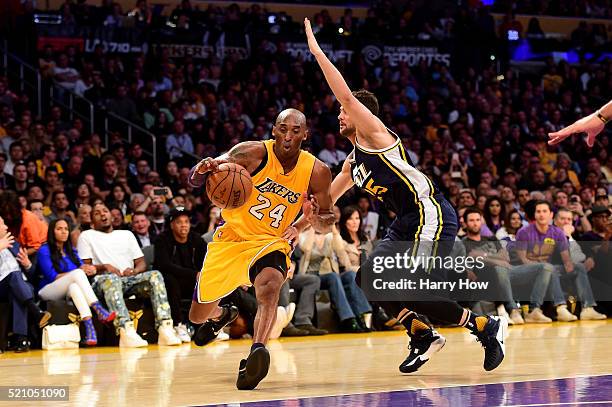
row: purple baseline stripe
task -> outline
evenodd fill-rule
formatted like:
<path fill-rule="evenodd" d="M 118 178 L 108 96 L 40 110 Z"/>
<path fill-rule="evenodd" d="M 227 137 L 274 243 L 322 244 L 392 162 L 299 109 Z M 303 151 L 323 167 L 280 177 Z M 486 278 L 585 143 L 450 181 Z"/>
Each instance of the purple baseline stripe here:
<path fill-rule="evenodd" d="M 476 407 L 514 405 L 558 404 L 588 402 L 608 402 L 612 406 L 612 375 L 601 376 L 529 381 L 440 388 L 399 391 L 319 397 L 299 398 L 282 400 L 224 404 L 216 406 L 267 407 L 326 407 L 349 406 L 375 406 L 379 407 L 432 406 L 446 405 L 451 406 L 469 406 Z"/>

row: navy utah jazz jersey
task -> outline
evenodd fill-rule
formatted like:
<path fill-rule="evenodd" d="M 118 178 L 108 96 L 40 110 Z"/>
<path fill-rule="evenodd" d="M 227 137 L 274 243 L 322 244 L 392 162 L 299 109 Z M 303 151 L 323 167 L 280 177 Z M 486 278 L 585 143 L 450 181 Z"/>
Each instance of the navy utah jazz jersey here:
<path fill-rule="evenodd" d="M 412 212 L 419 211 L 423 220 L 428 213 L 436 219 L 440 215 L 439 206 L 435 199 L 435 195 L 439 192 L 431 180 L 414 166 L 404 149 L 399 138 L 393 132 L 388 131 L 398 139 L 394 144 L 382 150 L 373 150 L 362 147 L 356 140 L 355 148 L 348 161 L 351 165 L 352 177 L 355 184 L 386 204 L 386 206 L 399 216 Z"/>

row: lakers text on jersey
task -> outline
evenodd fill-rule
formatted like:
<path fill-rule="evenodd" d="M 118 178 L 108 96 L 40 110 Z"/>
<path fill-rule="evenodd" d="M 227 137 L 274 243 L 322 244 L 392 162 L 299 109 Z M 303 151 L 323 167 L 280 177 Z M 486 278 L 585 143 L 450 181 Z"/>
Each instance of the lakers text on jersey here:
<path fill-rule="evenodd" d="M 261 164 L 252 174 L 253 190 L 247 202 L 241 207 L 234 209 L 224 209 L 221 214 L 226 223 L 216 230 L 212 241 L 209 246 L 197 284 L 197 300 L 202 303 L 215 301 L 229 294 L 239 286 L 252 284 L 249 277 L 249 270 L 257 260 L 274 251 L 280 251 L 286 255 L 286 268 L 290 265 L 288 256 L 291 250 L 289 243 L 281 237 L 283 233 L 291 224 L 300 212 L 303 201 L 303 195 L 308 189 L 312 170 L 316 159 L 309 153 L 301 150 L 297 165 L 287 174 L 273 151 L 274 141 L 269 140 L 264 142 L 267 153 Z"/>

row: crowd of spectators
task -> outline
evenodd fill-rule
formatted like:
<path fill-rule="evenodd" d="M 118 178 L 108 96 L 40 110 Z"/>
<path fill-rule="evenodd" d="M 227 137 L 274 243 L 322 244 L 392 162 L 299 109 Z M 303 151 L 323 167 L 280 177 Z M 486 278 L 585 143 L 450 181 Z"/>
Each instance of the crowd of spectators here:
<path fill-rule="evenodd" d="M 145 152 L 150 147 L 139 142 L 125 143 L 125 134 L 112 134 L 107 147 L 99 134 L 90 133 L 80 118 L 71 119 L 66 109 L 54 105 L 44 117 L 35 117 L 31 95 L 10 87 L 6 77 L 0 77 L 0 213 L 9 232 L 0 233 L 0 256 L 11 248 L 6 233 L 11 233 L 20 248 L 8 271 L 0 267 L 0 284 L 12 272 L 27 273 L 37 291 L 59 277 L 49 271 L 43 284 L 37 281 L 38 270 L 46 266 L 58 274 L 72 272 L 57 254 L 45 263 L 37 258 L 45 244 L 68 232 L 70 244 L 64 254 L 79 271 L 57 296 L 70 295 L 84 318 L 91 318 L 90 305 L 102 321 L 111 319 L 96 304 L 99 297 L 116 316 L 113 321 L 126 347 L 145 345 L 130 323 L 122 294 L 140 294 L 151 298 L 161 342 L 172 345 L 190 337 L 180 300 L 188 300 L 205 248 L 200 236 L 209 239 L 214 228 L 223 221 L 219 209 L 211 205 L 205 194 L 188 183 L 189 170 L 199 157 L 217 156 L 243 140 L 266 140 L 278 111 L 291 106 L 307 114 L 310 137 L 305 147 L 336 171 L 353 146 L 338 135 L 338 106 L 315 63 L 291 57 L 281 45 L 275 51 L 258 46 L 246 61 L 231 55 L 223 59 L 170 58 L 167 52 L 143 54 L 111 54 L 98 47 L 88 55 L 71 46 L 58 52 L 47 46 L 39 53 L 39 67 L 44 77 L 144 126 L 156 135 L 160 144 L 157 169 Z M 432 178 L 455 207 L 463 226 L 459 235 L 475 239 L 475 235 L 501 240 L 492 250 L 498 253 L 537 218 L 535 202 L 544 202 L 558 217 L 565 213 L 570 220 L 559 222 L 560 234 L 574 240 L 610 241 L 609 200 L 612 165 L 609 134 L 603 133 L 591 149 L 577 136 L 555 147 L 547 145 L 547 135 L 588 114 L 612 97 L 612 62 L 571 64 L 549 60 L 539 73 L 514 68 L 499 72 L 495 63 L 458 64 L 451 69 L 440 62 L 391 65 L 387 59 L 373 69 L 356 53 L 352 63 L 336 62 L 354 89 L 367 88 L 379 97 L 381 120 L 398 135 L 413 163 Z M 354 271 L 395 215 L 355 188 L 337 203 L 338 224 L 333 234 L 322 236 L 303 234 L 294 258 L 295 278 L 287 284 L 300 293 L 293 324 L 285 320 L 285 335 L 325 334 L 314 325 L 312 294 L 326 288 L 343 331 L 354 332 L 396 328 L 395 321 L 366 300 L 354 281 Z M 572 268 L 568 260 L 539 259 L 556 267 L 521 267 L 532 262 L 529 245 L 520 260 L 501 257 L 497 272 L 508 280 L 526 269 L 549 270 L 550 277 L 538 281 L 541 286 L 559 280 L 559 267 Z M 467 49 L 477 39 L 467 32 L 470 27 L 488 27 L 487 13 L 477 9 L 462 9 L 447 18 L 455 24 L 448 34 Z M 584 308 L 595 312 L 583 279 L 596 273 L 600 281 L 611 281 L 603 269 L 602 253 L 588 249 L 582 258 L 570 259 L 584 271 L 575 283 Z M 363 22 L 346 13 L 338 24 L 352 25 L 356 31 L 377 32 L 391 6 L 386 1 Z M 251 19 L 254 8 L 243 9 L 210 7 L 203 15 L 227 23 Z M 534 287 L 527 322 L 544 322 L 542 290 Z M 253 310 L 252 292 L 240 289 L 228 300 L 243 304 L 246 314 Z M 44 320 L 43 312 L 31 305 L 32 295 L 15 300 L 22 315 L 28 310 Z M 519 324 L 518 305 L 509 296 L 497 312 L 506 312 Z M 337 26 L 324 11 L 312 19 L 322 33 L 327 25 Z M 185 0 L 172 15 L 193 17 L 190 2 Z M 105 21 L 125 14 L 103 1 L 108 10 Z M 404 23 L 419 19 L 419 9 L 403 14 Z M 562 310 L 566 295 L 559 289 L 552 294 Z M 153 258 L 146 262 L 146 247 L 159 247 Z M 478 230 L 469 230 L 476 217 L 482 218 Z M 279 304 L 283 309 L 289 304 L 286 291 Z M 557 316 L 573 319 L 557 308 Z M 490 26 L 490 39 L 495 39 L 495 28 Z M 2 284 L 0 298 L 7 298 Z M 147 4 L 137 1 L 135 10 Z M 68 0 L 64 12 L 73 8 Z"/>
<path fill-rule="evenodd" d="M 504 12 L 511 10 L 518 14 L 545 15 L 573 17 L 600 18 L 610 18 L 612 15 L 612 3 L 608 0 L 575 0 L 559 1 L 537 0 L 495 0 L 493 10 L 499 12 Z"/>

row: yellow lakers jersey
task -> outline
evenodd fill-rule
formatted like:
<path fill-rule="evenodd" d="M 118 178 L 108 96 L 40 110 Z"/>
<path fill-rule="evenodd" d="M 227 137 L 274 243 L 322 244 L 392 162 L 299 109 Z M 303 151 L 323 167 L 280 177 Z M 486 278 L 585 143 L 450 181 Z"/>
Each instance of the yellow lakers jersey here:
<path fill-rule="evenodd" d="M 222 216 L 226 223 L 237 235 L 246 240 L 263 240 L 272 237 L 280 237 L 287 227 L 295 220 L 301 209 L 303 201 L 303 195 L 308 189 L 311 175 L 316 159 L 313 155 L 305 151 L 301 151 L 296 165 L 287 175 L 273 150 L 274 140 L 263 141 L 267 153 L 258 169 L 252 175 L 253 190 L 247 202 L 237 209 L 222 209 Z"/>

